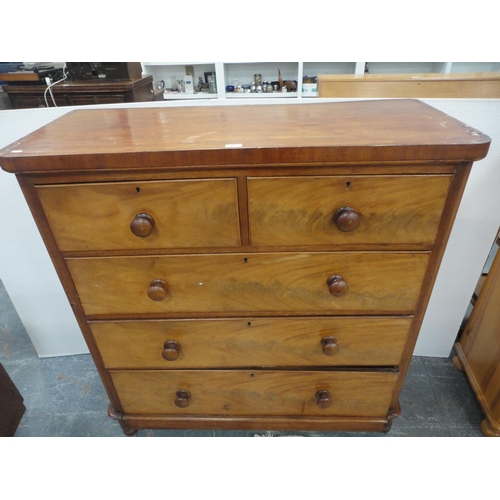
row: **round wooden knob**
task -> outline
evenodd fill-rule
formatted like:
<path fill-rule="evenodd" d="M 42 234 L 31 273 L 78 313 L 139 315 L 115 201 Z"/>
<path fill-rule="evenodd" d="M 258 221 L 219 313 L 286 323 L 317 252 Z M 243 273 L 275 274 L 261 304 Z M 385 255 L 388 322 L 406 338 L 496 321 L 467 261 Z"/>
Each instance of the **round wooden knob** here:
<path fill-rule="evenodd" d="M 321 339 L 322 350 L 324 354 L 328 356 L 332 356 L 336 354 L 339 350 L 339 346 L 338 346 L 336 338 L 332 336 L 326 336 Z"/>
<path fill-rule="evenodd" d="M 150 299 L 156 301 L 161 301 L 165 299 L 167 295 L 168 287 L 167 282 L 161 279 L 156 279 L 150 282 L 150 286 L 147 293 Z"/>
<path fill-rule="evenodd" d="M 178 390 L 176 394 L 178 396 L 175 400 L 175 405 L 181 408 L 183 408 L 187 407 L 190 403 L 190 399 L 191 395 L 189 391 L 185 390 Z"/>
<path fill-rule="evenodd" d="M 180 343 L 174 340 L 169 340 L 164 343 L 164 349 L 162 353 L 162 357 L 166 360 L 168 361 L 172 361 L 176 360 L 179 356 L 181 347 Z"/>
<path fill-rule="evenodd" d="M 330 294 L 337 297 L 343 296 L 348 290 L 348 286 L 341 275 L 332 275 L 327 280 L 327 286 L 328 284 Z"/>
<path fill-rule="evenodd" d="M 354 230 L 358 227 L 360 219 L 358 215 L 352 207 L 342 207 L 336 210 L 333 217 L 333 222 L 337 225 L 338 229 L 344 232 L 349 232 Z"/>
<path fill-rule="evenodd" d="M 153 217 L 149 214 L 145 213 L 138 213 L 134 218 L 130 225 L 130 228 L 133 234 L 139 237 L 146 237 L 150 235 L 155 225 L 155 221 Z"/>
<path fill-rule="evenodd" d="M 325 390 L 321 390 L 316 393 L 317 405 L 322 408 L 327 408 L 331 406 L 332 404 L 332 400 L 331 400 L 329 391 Z"/>

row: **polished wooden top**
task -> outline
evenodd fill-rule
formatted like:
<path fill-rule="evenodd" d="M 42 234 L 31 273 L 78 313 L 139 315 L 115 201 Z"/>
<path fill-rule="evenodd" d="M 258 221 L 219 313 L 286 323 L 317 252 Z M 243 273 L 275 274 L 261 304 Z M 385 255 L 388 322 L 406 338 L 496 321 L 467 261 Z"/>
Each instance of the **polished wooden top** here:
<path fill-rule="evenodd" d="M 64 170 L 114 170 L 192 166 L 246 166 L 327 164 L 363 162 L 451 160 L 477 160 L 485 157 L 491 139 L 480 132 L 417 100 L 374 100 L 368 101 L 276 105 L 212 106 L 103 109 L 74 110 L 0 151 L 0 167 L 9 172 L 50 172 Z"/>

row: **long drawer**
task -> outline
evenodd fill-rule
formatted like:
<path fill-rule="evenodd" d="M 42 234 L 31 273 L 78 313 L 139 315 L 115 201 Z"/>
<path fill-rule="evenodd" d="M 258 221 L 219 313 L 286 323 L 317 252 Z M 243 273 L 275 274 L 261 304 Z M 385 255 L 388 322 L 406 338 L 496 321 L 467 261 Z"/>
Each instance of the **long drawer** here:
<path fill-rule="evenodd" d="M 269 311 L 277 315 L 281 313 L 366 311 L 410 313 L 415 309 L 430 253 L 388 252 L 321 252 L 317 253 L 280 253 L 184 255 L 129 257 L 75 258 L 65 259 L 76 285 L 86 315 L 203 312 L 236 312 Z"/>
<path fill-rule="evenodd" d="M 110 371 L 111 376 L 126 414 L 227 415 L 365 416 L 386 416 L 398 374 L 393 372 L 330 371 L 279 371 L 255 370 L 170 370 L 160 371 L 145 370 L 141 371 Z"/>
<path fill-rule="evenodd" d="M 384 318 L 344 317 L 314 318 L 254 318 L 199 320 L 102 321 L 89 323 L 106 368 L 154 368 L 158 369 L 272 366 L 278 367 L 299 366 L 394 366 L 399 364 L 410 328 L 411 318 Z"/>
<path fill-rule="evenodd" d="M 231 179 L 120 182 L 38 186 L 36 189 L 59 247 L 63 251 L 69 251 L 209 247 L 235 247 L 240 245 L 239 223 L 236 181 Z"/>
<path fill-rule="evenodd" d="M 306 245 L 398 244 L 432 244 L 435 238 L 451 180 L 449 175 L 383 175 L 379 176 L 281 177 L 248 179 L 249 218 L 251 243 L 255 245 L 279 245 L 283 246 Z"/>

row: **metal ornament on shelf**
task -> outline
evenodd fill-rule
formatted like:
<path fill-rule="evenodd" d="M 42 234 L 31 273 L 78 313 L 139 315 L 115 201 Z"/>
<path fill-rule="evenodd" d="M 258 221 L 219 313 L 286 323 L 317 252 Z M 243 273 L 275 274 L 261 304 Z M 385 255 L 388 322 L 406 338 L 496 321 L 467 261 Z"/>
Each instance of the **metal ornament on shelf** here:
<path fill-rule="evenodd" d="M 213 72 L 209 81 L 209 93 L 215 94 L 217 93 L 216 76 Z"/>

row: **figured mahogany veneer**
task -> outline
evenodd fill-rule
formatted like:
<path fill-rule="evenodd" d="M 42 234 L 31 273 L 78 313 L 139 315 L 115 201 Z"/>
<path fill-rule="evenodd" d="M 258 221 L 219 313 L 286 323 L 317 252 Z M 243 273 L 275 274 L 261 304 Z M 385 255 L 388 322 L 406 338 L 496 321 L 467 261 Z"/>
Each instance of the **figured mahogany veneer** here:
<path fill-rule="evenodd" d="M 355 176 L 256 178 L 248 179 L 248 190 L 251 237 L 252 245 L 306 245 L 310 247 L 322 244 L 340 244 L 351 245 L 356 243 L 381 244 L 415 243 L 430 244 L 434 242 L 451 181 L 451 175 L 406 176 L 402 175 L 381 176 Z"/>
<path fill-rule="evenodd" d="M 142 413 L 151 414 L 214 415 L 225 414 L 239 416 L 243 415 L 352 416 L 385 417 L 398 374 L 389 372 L 293 371 L 243 370 L 204 370 L 201 377 L 198 370 L 111 371 L 111 376 L 116 386 L 126 413 L 137 414 Z M 318 387 L 328 387 L 332 404 L 320 400 L 328 397 L 325 393 L 317 397 Z M 178 396 L 178 390 L 185 391 L 190 395 Z M 179 404 L 178 397 L 184 400 Z"/>
<path fill-rule="evenodd" d="M 239 247 L 239 229 L 237 187 L 235 179 L 213 180 L 199 180 L 148 182 L 59 185 L 38 186 L 37 191 L 61 251 L 70 251 L 163 248 L 206 247 Z M 122 224 L 125 219 L 129 224 Z"/>
<path fill-rule="evenodd" d="M 100 316 L 138 314 L 182 315 L 188 313 L 205 314 L 214 313 L 224 316 L 256 311 L 267 312 L 285 311 L 292 314 L 314 312 L 349 312 L 356 311 L 411 314 L 415 311 L 429 257 L 429 252 L 412 253 L 408 252 L 365 252 L 263 253 L 200 254 L 130 257 L 68 258 L 66 262 L 74 280 L 78 283 L 79 298 L 87 315 L 95 318 Z M 334 283 L 326 283 L 332 272 L 342 276 Z M 342 292 L 332 293 L 333 288 Z"/>
<path fill-rule="evenodd" d="M 108 415 L 118 420 L 127 436 L 142 428 L 176 428 L 387 431 L 399 410 L 398 399 L 433 285 L 472 162 L 486 156 L 490 140 L 481 133 L 420 102 L 411 100 L 247 106 L 88 110 L 74 110 L 0 152 L 0 166 L 16 174 L 68 296 L 111 401 Z"/>
<path fill-rule="evenodd" d="M 187 320 L 95 321 L 89 323 L 106 369 L 141 369 L 217 368 L 255 366 L 308 367 L 322 366 L 396 366 L 400 363 L 402 352 L 408 337 L 412 321 L 412 317 L 280 317 L 260 318 L 249 317 L 236 319 Z"/>

